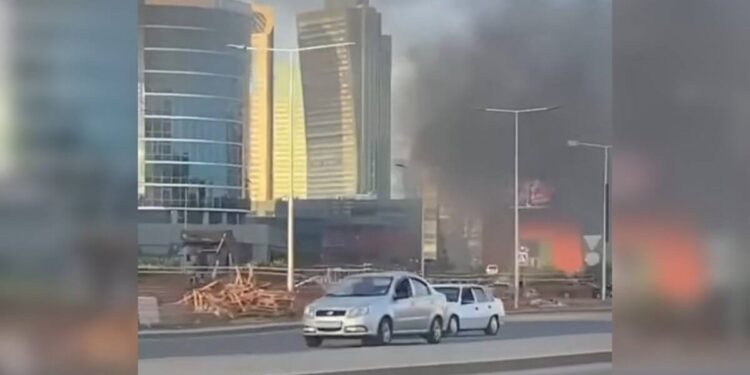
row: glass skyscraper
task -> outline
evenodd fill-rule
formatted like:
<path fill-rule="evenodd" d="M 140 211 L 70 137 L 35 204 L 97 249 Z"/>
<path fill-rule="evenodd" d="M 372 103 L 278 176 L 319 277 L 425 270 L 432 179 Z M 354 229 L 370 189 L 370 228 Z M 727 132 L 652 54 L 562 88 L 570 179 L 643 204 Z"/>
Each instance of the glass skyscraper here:
<path fill-rule="evenodd" d="M 382 33 L 381 14 L 365 0 L 326 0 L 324 9 L 303 13 L 297 16 L 298 41 L 301 48 L 353 41 L 351 46 L 307 51 L 300 53 L 306 133 L 308 169 L 307 174 L 307 194 L 309 198 L 325 198 L 371 196 L 386 199 L 390 198 L 391 152 L 390 148 L 391 84 L 391 37 Z"/>
<path fill-rule="evenodd" d="M 249 3 L 231 0 L 145 0 L 141 7 L 140 22 L 139 82 L 139 208 L 143 215 L 150 215 L 152 222 L 185 222 L 196 224 L 235 224 L 250 210 L 247 167 L 249 136 L 246 126 L 250 64 L 249 54 L 228 48 L 227 44 L 248 44 L 253 31 L 254 16 Z"/>
<path fill-rule="evenodd" d="M 249 104 L 250 108 L 248 125 L 249 141 L 248 163 L 250 183 L 250 198 L 253 203 L 264 203 L 272 200 L 273 194 L 273 147 L 274 131 L 273 126 L 274 78 L 274 52 L 267 49 L 273 48 L 275 20 L 273 10 L 270 6 L 254 3 L 252 7 L 254 12 L 255 22 L 254 28 L 251 38 L 251 46 L 256 49 L 250 53 L 252 57 L 252 84 Z"/>

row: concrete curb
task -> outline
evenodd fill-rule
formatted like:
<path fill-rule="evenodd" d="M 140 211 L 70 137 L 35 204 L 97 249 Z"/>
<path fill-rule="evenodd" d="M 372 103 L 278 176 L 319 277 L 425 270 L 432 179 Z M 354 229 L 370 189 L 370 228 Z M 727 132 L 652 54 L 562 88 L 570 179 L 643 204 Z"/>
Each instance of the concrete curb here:
<path fill-rule="evenodd" d="M 297 321 L 276 323 L 253 324 L 230 326 L 195 328 L 152 329 L 139 330 L 138 335 L 139 339 L 189 337 L 214 336 L 229 334 L 251 334 L 282 331 L 302 328 L 302 323 Z M 603 312 L 613 311 L 611 307 L 593 307 L 591 308 L 543 309 L 524 309 L 507 311 L 505 315 L 534 315 L 553 314 Z"/>
<path fill-rule="evenodd" d="M 595 352 L 537 357 L 461 363 L 447 363 L 384 368 L 321 372 L 310 373 L 304 375 L 409 375 L 420 374 L 443 375 L 461 375 L 478 374 L 511 371 L 518 371 L 581 365 L 612 362 L 612 351 Z"/>
<path fill-rule="evenodd" d="M 506 315 L 534 314 L 564 313 L 572 313 L 595 312 L 607 312 L 612 311 L 612 306 L 598 306 L 596 307 L 578 307 L 556 308 L 546 308 L 526 309 L 510 310 L 506 311 Z"/>
<path fill-rule="evenodd" d="M 157 338 L 186 337 L 213 336 L 227 334 L 247 334 L 256 333 L 273 332 L 303 328 L 301 322 L 285 322 L 283 323 L 249 324 L 245 325 L 197 328 L 152 329 L 139 330 L 138 335 L 139 338 Z"/>

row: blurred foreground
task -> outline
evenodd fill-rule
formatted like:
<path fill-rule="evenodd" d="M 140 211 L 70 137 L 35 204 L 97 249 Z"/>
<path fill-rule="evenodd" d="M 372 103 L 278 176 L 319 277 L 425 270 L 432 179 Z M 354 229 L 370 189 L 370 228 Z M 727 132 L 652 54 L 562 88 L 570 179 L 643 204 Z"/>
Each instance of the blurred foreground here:
<path fill-rule="evenodd" d="M 615 149 L 613 186 L 614 212 L 614 247 L 616 314 L 614 341 L 614 368 L 622 374 L 747 374 L 750 349 L 750 279 L 747 268 L 750 263 L 748 229 L 750 225 L 750 181 L 747 167 L 750 163 L 747 94 L 750 54 L 744 46 L 750 39 L 750 4 L 746 1 L 635 1 L 614 1 L 613 62 Z"/>
<path fill-rule="evenodd" d="M 0 236 L 3 244 L 0 248 L 0 373 L 12 375 L 45 374 L 134 374 L 137 369 L 135 282 L 135 163 L 136 135 L 133 129 L 136 117 L 135 73 L 137 1 L 40 0 L 20 1 L 2 0 L 0 4 L 0 120 Z"/>

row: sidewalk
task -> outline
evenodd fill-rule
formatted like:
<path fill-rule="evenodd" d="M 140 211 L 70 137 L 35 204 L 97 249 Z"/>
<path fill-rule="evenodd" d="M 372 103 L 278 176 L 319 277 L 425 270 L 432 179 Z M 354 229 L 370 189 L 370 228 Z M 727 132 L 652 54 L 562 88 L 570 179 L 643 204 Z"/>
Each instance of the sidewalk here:
<path fill-rule="evenodd" d="M 284 321 L 263 322 L 253 318 L 245 318 L 226 322 L 226 324 L 200 327 L 172 327 L 139 329 L 138 338 L 157 338 L 212 335 L 229 334 L 246 334 L 281 331 L 302 328 L 302 322 L 296 319 L 292 319 Z M 537 316 L 548 314 L 583 313 L 609 312 L 612 311 L 611 305 L 603 306 L 572 306 L 541 308 L 524 308 L 516 310 L 507 310 L 506 316 L 520 316 L 524 315 Z"/>

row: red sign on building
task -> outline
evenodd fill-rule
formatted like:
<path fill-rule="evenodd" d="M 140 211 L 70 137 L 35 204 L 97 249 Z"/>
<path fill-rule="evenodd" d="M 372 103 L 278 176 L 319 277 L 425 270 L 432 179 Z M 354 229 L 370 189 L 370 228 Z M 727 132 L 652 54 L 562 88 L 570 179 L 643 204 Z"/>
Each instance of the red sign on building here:
<path fill-rule="evenodd" d="M 539 179 L 535 179 L 528 181 L 522 182 L 519 187 L 519 206 L 529 208 L 544 208 L 550 205 L 552 201 L 554 193 L 554 188 Z M 512 188 L 508 191 L 512 194 Z M 514 200 L 511 195 L 510 201 Z"/>

